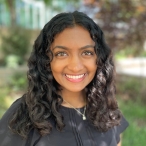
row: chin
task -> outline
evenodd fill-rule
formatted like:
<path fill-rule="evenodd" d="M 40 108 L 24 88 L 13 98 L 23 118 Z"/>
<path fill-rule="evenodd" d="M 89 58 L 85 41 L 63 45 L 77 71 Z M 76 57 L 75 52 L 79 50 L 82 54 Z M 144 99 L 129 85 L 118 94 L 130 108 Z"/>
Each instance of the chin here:
<path fill-rule="evenodd" d="M 84 88 L 80 88 L 82 89 L 67 89 L 68 91 L 76 93 L 74 92 L 80 92 L 84 90 Z"/>

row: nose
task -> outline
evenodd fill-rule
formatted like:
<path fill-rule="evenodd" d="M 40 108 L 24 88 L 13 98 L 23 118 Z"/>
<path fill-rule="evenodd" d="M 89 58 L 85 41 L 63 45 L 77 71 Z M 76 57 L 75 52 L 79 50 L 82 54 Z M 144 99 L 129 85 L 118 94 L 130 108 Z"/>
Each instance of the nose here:
<path fill-rule="evenodd" d="M 80 71 L 84 68 L 83 62 L 81 58 L 78 56 L 76 55 L 72 57 L 69 59 L 68 65 L 68 69 L 73 72 L 77 72 L 76 73 Z"/>

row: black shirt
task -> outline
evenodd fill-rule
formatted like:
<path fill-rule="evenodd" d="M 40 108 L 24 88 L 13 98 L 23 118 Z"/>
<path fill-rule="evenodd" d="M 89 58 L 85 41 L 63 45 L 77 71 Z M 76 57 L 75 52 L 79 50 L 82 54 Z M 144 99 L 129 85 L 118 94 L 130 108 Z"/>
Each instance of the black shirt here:
<path fill-rule="evenodd" d="M 35 129 L 31 132 L 29 138 L 32 136 L 32 137 L 29 144 L 27 143 L 26 145 L 26 140 L 16 134 L 14 134 L 9 130 L 8 125 L 8 121 L 11 115 L 15 112 L 21 101 L 21 98 L 14 103 L 12 105 L 7 111 L 4 115 L 0 121 L 0 146 L 52 146 L 102 146 L 117 146 L 117 142 L 118 144 L 120 140 L 120 133 L 121 133 L 127 128 L 128 124 L 128 123 L 123 116 L 122 118 L 120 126 L 116 126 L 106 132 L 101 132 L 96 129 L 88 120 L 83 120 L 81 115 L 75 110 L 74 109 L 61 106 L 60 111 L 64 118 L 65 127 L 64 128 L 61 132 L 56 129 L 53 121 L 49 121 L 52 123 L 53 127 L 51 134 L 41 137 L 40 136 L 37 130 Z M 83 113 L 84 108 L 80 108 L 81 113 Z"/>

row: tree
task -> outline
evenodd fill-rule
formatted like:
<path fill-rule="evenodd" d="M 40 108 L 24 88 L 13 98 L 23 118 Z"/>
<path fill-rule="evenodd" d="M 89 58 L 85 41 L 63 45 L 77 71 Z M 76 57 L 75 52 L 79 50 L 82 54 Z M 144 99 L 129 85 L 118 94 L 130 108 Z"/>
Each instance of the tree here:
<path fill-rule="evenodd" d="M 121 49 L 126 48 L 130 46 L 135 52 L 135 55 L 138 55 L 143 48 L 143 45 L 146 38 L 145 36 L 146 32 L 146 22 L 145 24 L 146 16 L 146 1 L 144 0 L 135 0 L 137 1 L 129 0 L 120 0 L 114 1 L 104 0 L 100 0 L 102 4 L 102 9 L 100 13 L 100 15 L 98 15 L 98 19 L 101 19 L 103 23 L 103 25 L 101 26 L 106 34 L 108 41 L 110 44 L 110 46 L 117 49 Z"/>
<path fill-rule="evenodd" d="M 17 1 L 13 0 L 0 0 L 1 3 L 5 4 L 8 9 L 10 16 L 10 20 L 12 21 L 10 21 L 12 26 L 15 26 L 16 24 L 16 16 L 15 3 Z"/>
<path fill-rule="evenodd" d="M 46 6 L 50 6 L 53 10 L 62 11 L 63 8 L 58 5 L 59 6 L 54 6 L 53 4 L 53 0 L 42 0 L 45 4 Z M 77 3 L 81 0 L 61 0 L 67 4 L 73 4 L 75 6 L 77 4 L 79 4 Z M 36 1 L 37 1 L 38 0 L 36 0 Z M 60 0 L 58 0 L 58 1 L 59 1 Z"/>

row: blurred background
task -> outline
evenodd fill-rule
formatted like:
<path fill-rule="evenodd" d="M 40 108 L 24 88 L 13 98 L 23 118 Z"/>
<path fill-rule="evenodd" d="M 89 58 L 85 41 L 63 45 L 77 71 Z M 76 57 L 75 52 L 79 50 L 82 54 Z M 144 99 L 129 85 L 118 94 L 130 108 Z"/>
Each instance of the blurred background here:
<path fill-rule="evenodd" d="M 45 24 L 55 15 L 60 12 L 70 12 L 77 10 L 85 13 L 90 17 L 101 27 L 104 32 L 106 41 L 113 51 L 117 74 L 116 79 L 117 92 L 116 97 L 122 112 L 130 123 L 130 127 L 123 133 L 122 146 L 146 146 L 146 70 L 146 0 L 0 0 L 0 117 L 1 117 L 14 100 L 22 96 L 27 91 L 27 79 L 26 75 L 27 71 L 27 60 L 32 49 L 34 41 Z"/>

